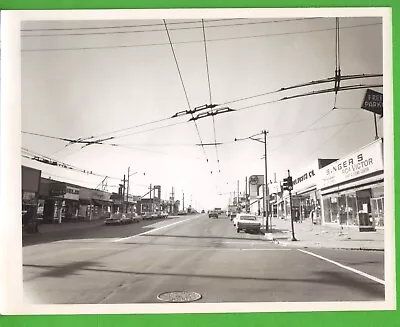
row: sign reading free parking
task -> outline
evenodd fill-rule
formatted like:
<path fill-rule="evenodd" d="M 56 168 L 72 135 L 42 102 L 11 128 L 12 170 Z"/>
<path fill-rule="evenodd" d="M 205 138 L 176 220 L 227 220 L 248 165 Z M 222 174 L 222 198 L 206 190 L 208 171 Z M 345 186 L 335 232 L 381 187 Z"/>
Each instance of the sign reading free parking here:
<path fill-rule="evenodd" d="M 370 89 L 367 89 L 361 108 L 379 115 L 382 117 L 383 115 L 383 94 Z"/>

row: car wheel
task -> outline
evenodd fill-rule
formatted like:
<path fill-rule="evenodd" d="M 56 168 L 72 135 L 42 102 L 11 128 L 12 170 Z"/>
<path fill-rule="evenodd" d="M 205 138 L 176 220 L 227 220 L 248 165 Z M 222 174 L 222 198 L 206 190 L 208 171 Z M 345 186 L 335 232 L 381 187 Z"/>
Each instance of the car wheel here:
<path fill-rule="evenodd" d="M 237 232 L 238 233 L 240 233 L 240 229 L 238 227 Z"/>

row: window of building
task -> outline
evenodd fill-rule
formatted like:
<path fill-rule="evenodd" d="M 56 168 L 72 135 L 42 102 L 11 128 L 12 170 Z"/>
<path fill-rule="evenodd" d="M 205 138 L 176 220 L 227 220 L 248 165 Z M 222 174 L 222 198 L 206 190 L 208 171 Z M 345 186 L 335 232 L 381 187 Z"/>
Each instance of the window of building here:
<path fill-rule="evenodd" d="M 324 197 L 323 200 L 323 206 L 324 216 L 324 220 L 326 223 L 330 223 L 332 222 L 331 215 L 331 204 L 330 197 Z"/>
<path fill-rule="evenodd" d="M 347 195 L 343 194 L 338 197 L 338 211 L 337 216 L 338 214 L 339 223 L 342 225 L 347 225 L 347 205 L 346 196 Z"/>
<path fill-rule="evenodd" d="M 358 226 L 359 222 L 358 223 L 357 206 L 357 202 L 355 194 L 347 194 L 347 205 L 348 219 L 347 221 L 348 225 L 357 226 Z"/>
<path fill-rule="evenodd" d="M 376 227 L 384 227 L 384 197 L 379 197 L 381 198 L 372 198 L 371 200 L 371 204 L 372 216 Z"/>

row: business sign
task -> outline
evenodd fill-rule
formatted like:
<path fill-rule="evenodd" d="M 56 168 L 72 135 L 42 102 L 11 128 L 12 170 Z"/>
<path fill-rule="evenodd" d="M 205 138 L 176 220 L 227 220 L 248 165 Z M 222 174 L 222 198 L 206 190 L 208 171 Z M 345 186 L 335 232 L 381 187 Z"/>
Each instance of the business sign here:
<path fill-rule="evenodd" d="M 281 192 L 281 187 L 280 183 L 276 182 L 277 183 L 272 183 L 268 184 L 268 188 L 269 194 L 276 194 Z"/>
<path fill-rule="evenodd" d="M 249 179 L 249 194 L 250 198 L 257 198 L 257 197 L 259 194 L 259 187 L 264 184 L 264 176 L 262 175 L 251 175 Z"/>
<path fill-rule="evenodd" d="M 361 149 L 325 167 L 320 170 L 319 188 L 323 188 L 349 181 L 375 172 L 383 170 L 384 165 L 383 160 L 383 147 L 382 140 L 380 139 Z"/>
<path fill-rule="evenodd" d="M 361 108 L 365 109 L 365 110 L 381 115 L 379 116 L 383 116 L 383 94 L 372 90 L 371 89 L 367 89 Z"/>
<path fill-rule="evenodd" d="M 64 195 L 64 199 L 77 200 L 78 202 L 79 198 L 79 188 L 72 187 L 68 186 L 66 186 L 66 193 Z"/>
<path fill-rule="evenodd" d="M 55 197 L 63 197 L 66 193 L 66 185 L 63 183 L 59 183 L 55 182 L 51 184 L 50 192 L 50 196 Z"/>
<path fill-rule="evenodd" d="M 317 185 L 318 174 L 319 172 L 318 166 L 318 162 L 317 159 L 314 163 L 307 167 L 301 170 L 297 173 L 293 175 L 293 192 L 296 193 L 312 188 L 312 187 Z"/>

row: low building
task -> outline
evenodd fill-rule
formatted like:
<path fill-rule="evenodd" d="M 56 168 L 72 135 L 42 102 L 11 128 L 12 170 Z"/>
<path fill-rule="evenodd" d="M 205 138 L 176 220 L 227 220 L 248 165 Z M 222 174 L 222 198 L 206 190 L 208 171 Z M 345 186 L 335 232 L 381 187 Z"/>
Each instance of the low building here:
<path fill-rule="evenodd" d="M 40 183 L 41 177 L 41 170 L 39 170 L 24 166 L 21 167 L 22 186 L 21 184 L 22 198 L 22 223 L 25 228 L 33 223 L 36 227 L 37 210 L 38 212 L 39 204 Z"/>
<path fill-rule="evenodd" d="M 318 188 L 319 188 L 322 196 L 323 222 L 327 224 L 358 227 L 361 231 L 373 230 L 384 227 L 384 173 L 383 140 L 379 139 L 321 169 Z"/>
<path fill-rule="evenodd" d="M 80 187 L 75 185 L 50 179 L 51 178 L 42 178 L 40 183 L 41 187 L 39 195 L 39 206 L 38 215 L 42 218 L 44 222 L 56 222 L 60 223 L 65 220 L 75 220 L 78 218 L 79 210 L 79 191 Z"/>

